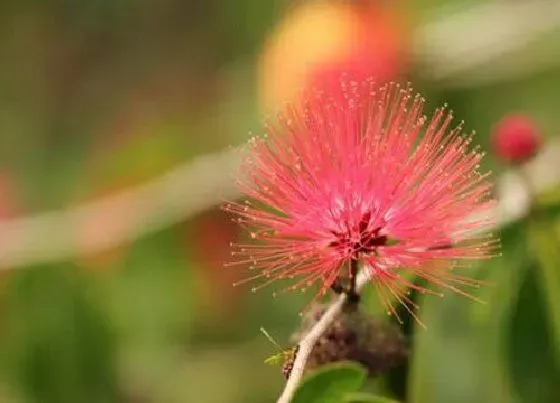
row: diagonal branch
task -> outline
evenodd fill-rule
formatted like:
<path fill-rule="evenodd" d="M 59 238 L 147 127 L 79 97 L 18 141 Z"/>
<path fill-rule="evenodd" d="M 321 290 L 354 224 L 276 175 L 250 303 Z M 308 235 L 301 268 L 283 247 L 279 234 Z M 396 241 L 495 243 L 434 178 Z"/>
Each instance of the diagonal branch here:
<path fill-rule="evenodd" d="M 280 396 L 276 403 L 289 403 L 293 397 L 303 377 L 307 360 L 313 348 L 318 340 L 327 330 L 340 313 L 347 298 L 347 294 L 342 294 L 337 299 L 326 311 L 320 319 L 310 330 L 300 342 L 298 351 L 296 355 L 291 372 L 281 396 Z M 357 277 L 355 289 L 357 293 L 368 283 L 368 276 L 365 270 L 361 270 Z"/>
<path fill-rule="evenodd" d="M 0 270 L 62 260 L 78 255 L 97 253 L 137 239 L 165 228 L 203 211 L 223 201 L 237 196 L 237 190 L 230 176 L 238 165 L 240 154 L 235 148 L 196 158 L 147 183 L 111 196 L 73 208 L 46 212 L 26 217 L 10 219 L 0 222 Z"/>

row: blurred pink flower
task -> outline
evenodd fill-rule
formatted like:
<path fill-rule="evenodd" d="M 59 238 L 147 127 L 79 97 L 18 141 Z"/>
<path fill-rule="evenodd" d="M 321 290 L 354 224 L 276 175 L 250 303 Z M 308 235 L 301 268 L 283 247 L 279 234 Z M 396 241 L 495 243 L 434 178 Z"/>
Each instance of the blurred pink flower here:
<path fill-rule="evenodd" d="M 338 89 L 331 85 L 308 95 L 301 104 L 288 106 L 267 124 L 267 134 L 262 138 L 252 138 L 243 163 L 238 181 L 241 191 L 253 201 L 225 204 L 225 210 L 236 214 L 238 223 L 249 229 L 254 242 L 233 245 L 234 265 L 246 265 L 259 272 L 240 283 L 264 277 L 264 282 L 254 290 L 280 279 L 296 279 L 286 290 L 304 289 L 316 283 L 320 284 L 319 295 L 323 295 L 339 275 L 346 275 L 352 262 L 359 262 L 370 276 L 388 310 L 396 314 L 391 299 L 401 304 L 411 313 L 415 305 L 406 295 L 410 287 L 425 292 L 440 294 L 414 284 L 407 272 L 433 284 L 470 296 L 456 286 L 479 284 L 476 280 L 451 272 L 465 260 L 488 257 L 495 243 L 491 235 L 476 236 L 492 223 L 485 213 L 474 219 L 473 214 L 486 212 L 493 204 L 487 175 L 478 172 L 482 153 L 470 148 L 471 136 L 462 136 L 462 126 L 450 128 L 452 116 L 441 107 L 429 121 L 421 114 L 425 99 L 395 84 L 379 87 L 371 80 L 353 81 L 337 79 Z"/>

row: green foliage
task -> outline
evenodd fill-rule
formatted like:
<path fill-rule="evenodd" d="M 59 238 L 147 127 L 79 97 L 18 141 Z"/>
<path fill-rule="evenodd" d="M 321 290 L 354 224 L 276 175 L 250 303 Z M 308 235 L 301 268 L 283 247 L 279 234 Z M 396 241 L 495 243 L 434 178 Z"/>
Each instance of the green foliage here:
<path fill-rule="evenodd" d="M 299 387 L 291 403 L 339 403 L 344 400 L 345 396 L 350 393 L 358 390 L 362 385 L 366 377 L 365 371 L 361 366 L 351 363 L 342 363 L 338 364 L 332 364 L 310 374 Z"/>
<path fill-rule="evenodd" d="M 393 400 L 384 397 L 366 393 L 361 393 L 357 392 L 362 386 L 366 379 L 366 372 L 363 367 L 357 364 L 348 362 L 339 363 L 326 365 L 320 369 L 313 372 L 307 376 L 298 388 L 294 397 L 291 403 L 398 403 Z"/>
<path fill-rule="evenodd" d="M 492 401 L 553 403 L 560 398 L 556 382 L 560 373 L 560 361 L 555 353 L 555 345 L 560 338 L 554 333 L 557 311 L 553 308 L 559 289 L 560 258 L 558 254 L 558 243 L 549 225 L 558 219 L 557 207 L 553 205 L 541 206 L 528 220 L 509 225 L 501 230 L 503 256 L 480 265 L 476 270 L 478 277 L 490 283 L 476 293 L 487 304 L 474 304 L 457 295 L 445 295 L 446 304 L 429 297 L 420 298 L 422 309 L 421 314 L 429 329 L 415 329 L 412 369 L 410 374 L 408 395 L 411 402 L 452 402 Z"/>
<path fill-rule="evenodd" d="M 349 395 L 344 399 L 344 403 L 397 403 L 396 401 L 388 398 L 365 393 L 354 393 Z"/>
<path fill-rule="evenodd" d="M 555 347 L 556 357 L 560 364 L 560 293 L 558 289 L 560 282 L 560 239 L 554 231 L 550 231 L 550 223 L 553 222 L 556 216 L 545 210 L 538 209 L 530 219 L 529 228 L 531 245 L 535 258 L 538 263 L 537 271 L 540 278 L 540 284 L 546 303 L 551 329 L 554 335 L 553 348 Z"/>
<path fill-rule="evenodd" d="M 6 299 L 7 316 L 6 321 L 7 334 L 3 347 L 6 351 L 5 371 L 14 384 L 14 388 L 24 396 L 25 401 L 47 403 L 92 403 L 116 401 L 116 363 L 114 331 L 105 312 L 101 311 L 90 294 L 86 276 L 81 275 L 73 266 L 51 267 L 45 266 L 27 270 L 18 274 L 11 283 L 10 292 Z"/>
<path fill-rule="evenodd" d="M 560 374 L 560 361 L 555 359 L 555 353 L 551 319 L 547 314 L 546 304 L 543 290 L 539 286 L 538 276 L 539 266 L 534 265 L 527 267 L 522 285 L 518 295 L 516 304 L 509 319 L 510 323 L 505 336 L 507 361 L 512 386 L 522 402 L 556 402 L 560 400 L 560 390 L 558 386 L 558 374 Z"/>
<path fill-rule="evenodd" d="M 560 279 L 560 256 L 559 249 L 560 241 L 555 232 L 551 230 L 551 225 L 558 217 L 557 207 L 553 204 L 541 204 L 535 208 L 524 227 L 527 232 L 528 247 L 523 279 L 516 298 L 516 303 L 511 315 L 506 334 L 507 359 L 511 384 L 522 401 L 555 402 L 560 399 L 560 393 L 557 382 L 560 371 L 560 295 L 559 291 Z"/>
<path fill-rule="evenodd" d="M 187 334 L 192 317 L 189 315 L 190 301 L 188 274 L 181 259 L 176 231 L 162 231 L 135 244 L 127 254 L 124 271 L 110 280 L 107 289 L 107 302 L 118 331 L 117 336 L 122 366 L 128 375 L 133 381 L 142 385 L 141 391 L 145 396 L 155 399 L 162 393 L 160 385 L 172 375 L 182 357 L 176 353 Z M 165 266 L 160 265 L 161 259 L 166 262 Z"/>

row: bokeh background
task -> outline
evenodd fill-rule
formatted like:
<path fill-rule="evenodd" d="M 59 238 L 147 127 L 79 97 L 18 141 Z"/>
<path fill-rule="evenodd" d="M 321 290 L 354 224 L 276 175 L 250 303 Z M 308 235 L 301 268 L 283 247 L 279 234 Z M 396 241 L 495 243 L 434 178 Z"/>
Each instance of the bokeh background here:
<path fill-rule="evenodd" d="M 273 299 L 269 288 L 252 295 L 248 288 L 230 286 L 242 273 L 222 266 L 229 258 L 229 243 L 243 235 L 219 207 L 222 199 L 237 197 L 231 178 L 238 156 L 231 150 L 261 130 L 261 118 L 313 81 L 345 71 L 382 80 L 410 81 L 426 96 L 429 111 L 446 101 L 489 154 L 485 162 L 497 184 L 514 169 L 493 153 L 491 138 L 495 125 L 504 116 L 521 113 L 532 119 L 547 150 L 560 132 L 560 1 L 368 0 L 158 0 L 2 0 L 0 10 L 0 403 L 39 402 L 50 403 L 151 402 L 254 403 L 274 401 L 283 385 L 281 369 L 262 362 L 277 351 L 258 331 L 262 325 L 285 347 L 299 320 L 298 313 L 313 295 L 287 294 Z M 502 257 L 472 267 L 474 275 L 492 284 L 474 292 L 487 304 L 478 304 L 459 296 L 418 297 L 427 331 L 408 321 L 403 327 L 412 347 L 408 362 L 367 385 L 368 389 L 403 402 L 560 402 L 560 200 L 554 184 L 560 181 L 558 150 L 532 174 L 516 169 L 537 182 L 504 181 L 504 191 L 515 217 L 528 215 L 527 193 L 538 193 L 528 218 L 517 219 L 501 227 Z M 364 295 L 367 308 L 385 317 L 374 294 Z"/>

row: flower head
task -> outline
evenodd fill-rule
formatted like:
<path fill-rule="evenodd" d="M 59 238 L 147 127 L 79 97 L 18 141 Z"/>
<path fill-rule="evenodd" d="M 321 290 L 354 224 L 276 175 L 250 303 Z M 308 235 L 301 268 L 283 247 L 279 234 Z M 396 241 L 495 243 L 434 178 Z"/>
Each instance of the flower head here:
<path fill-rule="evenodd" d="M 252 139 L 244 157 L 238 183 L 241 190 L 251 201 L 226 204 L 225 209 L 236 214 L 238 222 L 249 229 L 253 241 L 234 245 L 235 264 L 243 264 L 258 272 L 244 281 L 265 278 L 256 289 L 280 279 L 294 279 L 290 289 L 306 288 L 318 282 L 321 295 L 341 276 L 347 275 L 350 267 L 358 261 L 366 271 L 391 313 L 396 313 L 391 301 L 399 303 L 412 313 L 414 305 L 405 292 L 410 287 L 426 292 L 437 293 L 416 285 L 406 273 L 420 277 L 435 285 L 465 294 L 458 286 L 478 284 L 475 280 L 452 272 L 464 259 L 487 257 L 494 243 L 491 237 L 476 235 L 491 224 L 487 211 L 493 205 L 487 175 L 478 172 L 482 153 L 470 147 L 472 135 L 462 136 L 461 125 L 451 129 L 451 114 L 438 108 L 430 120 L 422 115 L 424 100 L 409 89 L 392 83 L 379 87 L 372 81 L 349 81 L 341 79 L 336 90 L 333 86 L 307 93 L 301 104 L 288 106 L 267 123 L 267 136 Z"/>

